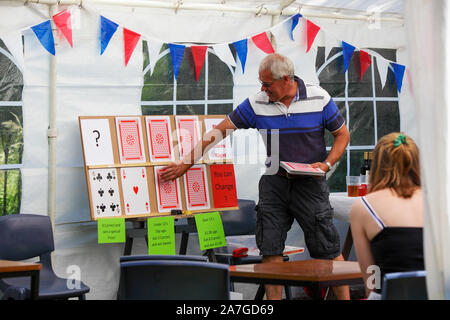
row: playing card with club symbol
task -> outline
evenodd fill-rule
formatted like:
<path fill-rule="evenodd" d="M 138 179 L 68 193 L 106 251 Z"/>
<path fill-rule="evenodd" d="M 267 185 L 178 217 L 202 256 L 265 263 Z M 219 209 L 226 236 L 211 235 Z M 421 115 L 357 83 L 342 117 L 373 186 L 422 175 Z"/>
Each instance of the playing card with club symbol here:
<path fill-rule="evenodd" d="M 126 215 L 149 214 L 151 210 L 148 190 L 147 177 L 147 173 L 145 167 L 129 167 L 125 168 L 121 168 L 120 172 L 121 174 L 122 187 L 124 202 L 124 210 Z"/>
<path fill-rule="evenodd" d="M 116 169 L 89 169 L 89 178 L 93 213 L 95 218 L 99 218 L 117 216 L 121 216 L 122 214 L 120 203 L 119 187 L 117 173 Z"/>

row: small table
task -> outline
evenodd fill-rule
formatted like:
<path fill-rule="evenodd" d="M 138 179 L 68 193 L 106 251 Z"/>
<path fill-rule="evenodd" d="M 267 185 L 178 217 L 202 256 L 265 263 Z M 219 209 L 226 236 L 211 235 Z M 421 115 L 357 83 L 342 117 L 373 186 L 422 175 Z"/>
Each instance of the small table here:
<path fill-rule="evenodd" d="M 236 282 L 299 286 L 307 286 L 312 288 L 312 299 L 322 299 L 321 292 L 321 288 L 332 286 L 348 285 L 362 283 L 362 276 L 358 262 L 350 261 L 339 261 L 314 259 L 310 260 L 281 262 L 241 265 L 229 266 L 231 281 Z"/>
<path fill-rule="evenodd" d="M 33 263 L 17 261 L 0 260 L 0 278 L 31 276 L 30 293 L 30 297 L 35 300 L 38 299 L 39 293 L 39 277 L 42 266 L 40 263 Z"/>

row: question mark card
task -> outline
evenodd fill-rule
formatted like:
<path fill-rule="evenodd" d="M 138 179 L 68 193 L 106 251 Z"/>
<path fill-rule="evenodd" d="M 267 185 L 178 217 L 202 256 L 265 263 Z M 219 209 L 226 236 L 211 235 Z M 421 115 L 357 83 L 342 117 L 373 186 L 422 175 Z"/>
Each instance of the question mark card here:
<path fill-rule="evenodd" d="M 86 165 L 101 165 L 114 164 L 114 159 L 110 132 L 110 128 L 108 119 L 82 119 L 80 122 L 83 141 L 84 153 Z"/>

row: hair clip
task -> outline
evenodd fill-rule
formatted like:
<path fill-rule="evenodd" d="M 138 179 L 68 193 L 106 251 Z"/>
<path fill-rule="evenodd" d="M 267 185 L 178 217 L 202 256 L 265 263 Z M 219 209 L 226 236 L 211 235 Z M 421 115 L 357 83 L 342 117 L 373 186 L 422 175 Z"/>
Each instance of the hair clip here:
<path fill-rule="evenodd" d="M 407 143 L 405 135 L 401 134 L 399 134 L 397 138 L 394 141 L 394 146 L 397 147 L 401 145 L 402 144 L 407 144 Z"/>

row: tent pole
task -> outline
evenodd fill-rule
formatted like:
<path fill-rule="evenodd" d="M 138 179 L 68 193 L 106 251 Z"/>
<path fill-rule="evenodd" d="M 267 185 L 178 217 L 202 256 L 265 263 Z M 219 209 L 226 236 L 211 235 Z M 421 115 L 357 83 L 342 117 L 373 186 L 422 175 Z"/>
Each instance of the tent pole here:
<path fill-rule="evenodd" d="M 51 54 L 50 61 L 49 90 L 49 116 L 48 139 L 48 147 L 49 145 L 48 154 L 48 215 L 51 219 L 53 231 L 55 226 L 56 198 L 56 139 L 57 135 L 56 122 L 56 76 L 57 74 L 56 57 Z M 49 5 L 49 14 L 51 18 L 56 13 L 57 5 Z M 52 24 L 52 31 L 54 35 L 54 40 L 59 39 L 56 35 L 56 29 L 52 19 L 50 19 Z"/>
<path fill-rule="evenodd" d="M 54 5 L 81 5 L 85 4 L 94 5 L 109 5 L 127 7 L 156 8 L 176 10 L 212 11 L 227 12 L 243 12 L 252 13 L 260 15 L 264 15 L 281 16 L 279 15 L 289 16 L 298 13 L 298 8 L 287 8 L 287 5 L 283 10 L 271 8 L 270 6 L 246 7 L 242 7 L 219 4 L 197 3 L 185 3 L 173 1 L 155 1 L 133 0 L 16 0 L 14 1 L 25 3 L 32 3 Z M 358 20 L 371 22 L 374 18 L 374 13 L 358 10 L 331 8 L 322 6 L 302 5 L 302 14 L 309 18 L 320 18 L 338 20 Z M 382 22 L 404 23 L 404 19 L 400 14 L 394 13 L 386 13 L 380 12 L 376 19 Z M 343 13 L 348 11 L 348 15 Z"/>

